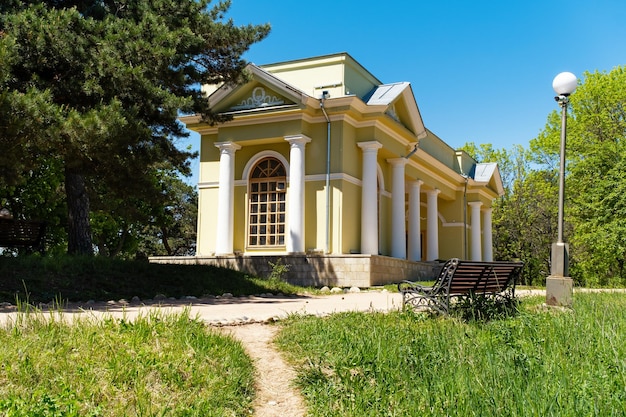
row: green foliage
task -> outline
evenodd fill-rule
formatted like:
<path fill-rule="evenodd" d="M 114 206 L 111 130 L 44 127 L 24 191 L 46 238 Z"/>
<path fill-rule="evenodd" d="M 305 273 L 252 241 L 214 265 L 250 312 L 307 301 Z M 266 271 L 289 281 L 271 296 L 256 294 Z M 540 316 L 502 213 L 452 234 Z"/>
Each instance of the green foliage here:
<path fill-rule="evenodd" d="M 479 321 L 486 322 L 492 320 L 504 319 L 516 315 L 518 311 L 519 300 L 509 294 L 503 294 L 496 297 L 479 294 L 469 294 L 469 295 L 457 298 L 456 302 L 452 303 L 450 307 L 450 315 L 465 321 Z"/>
<path fill-rule="evenodd" d="M 268 261 L 269 266 L 271 267 L 271 271 L 268 279 L 271 281 L 282 282 L 285 278 L 285 274 L 290 270 L 290 265 L 284 264 L 282 263 L 282 259 L 279 258 L 275 263 Z"/>
<path fill-rule="evenodd" d="M 14 0 L 0 4 L 0 116 L 3 121 L 0 133 L 2 179 L 0 189 L 16 185 L 15 193 L 27 186 L 30 172 L 47 160 L 55 160 L 46 176 L 63 177 L 67 217 L 63 222 L 67 230 L 68 252 L 92 254 L 91 210 L 111 213 L 111 217 L 99 216 L 99 229 L 105 236 L 95 236 L 96 245 L 105 253 L 122 253 L 135 244 L 123 241 L 131 228 L 138 229 L 133 213 L 134 202 L 140 201 L 150 209 L 163 211 L 167 205 L 158 177 L 165 173 L 173 177 L 190 174 L 188 159 L 194 154 L 174 147 L 174 139 L 187 136 L 177 118 L 179 112 L 200 114 L 210 123 L 218 121 L 209 111 L 199 85 L 207 83 L 234 83 L 241 80 L 246 62 L 240 58 L 250 45 L 267 36 L 270 26 L 238 26 L 224 18 L 230 2 L 222 2 L 210 7 L 209 1 L 133 0 L 124 2 L 91 0 L 71 2 Z M 23 193 L 2 195 L 3 204 L 13 205 L 21 199 Z M 58 202 L 59 189 L 47 190 L 47 200 Z M 107 226 L 116 225 L 118 237 Z M 19 215 L 32 216 L 28 211 Z"/>
<path fill-rule="evenodd" d="M 575 270 L 579 275 L 581 281 L 588 285 L 624 285 L 626 281 L 626 269 L 624 264 L 626 257 L 626 183 L 626 156 L 626 69 L 618 67 L 607 73 L 585 73 L 585 78 L 571 99 L 571 122 L 568 127 L 569 159 L 567 183 L 568 190 L 575 190 L 569 197 L 569 211 L 574 230 L 571 240 L 576 264 Z"/>
<path fill-rule="evenodd" d="M 109 318 L 103 320 L 79 319 L 70 324 L 64 322 L 62 313 L 51 317 L 37 312 L 28 313 L 21 319 L 0 329 L 0 414 L 4 416 L 118 416 L 126 415 L 149 416 L 243 416 L 251 413 L 251 400 L 254 394 L 254 375 L 252 363 L 245 353 L 240 343 L 210 330 L 200 320 L 189 318 L 189 311 L 171 316 L 155 311 L 132 320 Z"/>
<path fill-rule="evenodd" d="M 195 254 L 197 211 L 197 190 L 186 184 L 173 172 L 162 171 L 153 173 L 151 187 L 160 190 L 152 196 L 145 196 L 144 191 L 138 190 L 123 198 L 102 190 L 97 199 L 92 199 L 91 227 L 98 255 L 128 259 L 159 255 L 180 256 Z"/>
<path fill-rule="evenodd" d="M 549 263 L 551 243 L 556 235 L 557 219 L 557 198 L 558 194 L 557 179 L 551 172 L 539 170 L 527 172 L 525 177 L 516 181 L 509 193 L 496 203 L 494 213 L 494 238 L 495 252 L 499 259 L 512 259 L 516 258 L 524 260 L 524 268 L 521 278 L 523 284 L 530 285 L 536 285 L 541 284 L 550 271 Z"/>
<path fill-rule="evenodd" d="M 344 313 L 325 318 L 306 317 L 289 320 L 279 334 L 277 343 L 298 367 L 298 383 L 306 398 L 311 416 L 485 416 L 490 415 L 506 416 L 623 415 L 626 411 L 626 393 L 624 389 L 626 346 L 621 342 L 626 335 L 626 300 L 622 294 L 577 294 L 573 311 L 542 310 L 540 298 L 523 300 L 519 314 L 502 320 L 465 322 L 452 318 L 431 319 L 409 311 L 385 314 Z"/>
<path fill-rule="evenodd" d="M 577 284 L 585 286 L 623 286 L 626 282 L 626 174 L 626 84 L 626 69 L 618 67 L 609 72 L 586 72 L 575 93 L 571 95 L 567 123 L 566 171 L 564 240 L 570 243 L 570 274 Z M 536 138 L 530 141 L 528 152 L 518 147 L 512 152 L 496 151 L 489 145 L 476 146 L 473 142 L 466 145 L 466 151 L 477 159 L 499 162 L 506 194 L 494 204 L 493 220 L 494 234 L 494 256 L 498 259 L 520 258 L 525 262 L 521 283 L 533 285 L 540 284 L 550 273 L 550 248 L 557 235 L 558 179 L 560 159 L 561 115 L 556 109 L 548 115 L 546 125 Z"/>
<path fill-rule="evenodd" d="M 623 285 L 626 281 L 624 258 L 626 254 L 626 225 L 622 219 L 626 202 L 624 181 L 626 125 L 625 117 L 626 71 L 619 67 L 607 73 L 586 73 L 576 92 L 571 95 L 567 125 L 565 225 L 564 229 L 565 241 L 570 242 L 570 274 L 578 284 L 588 286 L 598 285 L 607 286 Z M 545 240 L 555 241 L 557 224 L 556 215 L 558 188 L 557 179 L 560 155 L 561 117 L 556 110 L 550 114 L 545 128 L 530 144 L 530 158 L 535 174 L 524 181 L 524 187 L 532 186 L 526 205 L 531 212 L 540 213 L 545 220 L 532 222 L 542 231 Z M 544 268 L 540 271 L 544 276 L 548 271 L 549 250 L 542 255 L 536 254 L 532 262 L 543 259 Z M 549 248 L 549 243 L 544 241 L 543 246 Z M 516 220 L 524 218 L 517 215 Z"/>

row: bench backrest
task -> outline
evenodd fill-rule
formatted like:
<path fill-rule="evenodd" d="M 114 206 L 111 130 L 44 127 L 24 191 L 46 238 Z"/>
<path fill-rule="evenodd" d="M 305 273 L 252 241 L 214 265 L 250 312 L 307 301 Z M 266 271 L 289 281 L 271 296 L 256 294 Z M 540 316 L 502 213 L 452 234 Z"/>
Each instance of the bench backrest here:
<path fill-rule="evenodd" d="M 454 258 L 446 262 L 441 271 L 438 281 L 435 285 L 440 286 L 446 289 L 446 293 L 450 295 L 459 295 L 472 293 L 477 294 L 492 294 L 499 293 L 510 287 L 514 287 L 515 281 L 519 275 L 523 266 L 523 262 L 508 262 L 502 261 L 486 262 L 461 260 Z"/>
<path fill-rule="evenodd" d="M 43 222 L 30 220 L 20 220 L 0 218 L 0 246 L 6 247 L 33 246 L 38 245 L 41 241 L 45 232 L 45 225 Z"/>

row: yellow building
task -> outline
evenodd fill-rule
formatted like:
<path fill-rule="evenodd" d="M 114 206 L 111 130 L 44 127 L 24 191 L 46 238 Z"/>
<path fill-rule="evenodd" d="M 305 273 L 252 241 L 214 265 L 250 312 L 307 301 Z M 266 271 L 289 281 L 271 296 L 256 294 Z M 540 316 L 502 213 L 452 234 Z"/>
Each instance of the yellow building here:
<path fill-rule="evenodd" d="M 410 84 L 406 82 L 384 84 L 346 53 L 341 53 L 261 66 L 248 65 L 249 81 L 243 85 L 205 86 L 212 112 L 232 116 L 231 121 L 212 126 L 204 123 L 196 115 L 182 118 L 187 127 L 201 135 L 197 248 L 196 257 L 179 261 L 218 264 L 263 275 L 278 258 L 289 265 L 289 280 L 302 284 L 353 286 L 370 286 L 428 275 L 435 260 L 453 257 L 478 260 L 492 260 L 491 203 L 504 192 L 496 163 L 478 164 L 464 152 L 454 150 L 425 127 Z"/>

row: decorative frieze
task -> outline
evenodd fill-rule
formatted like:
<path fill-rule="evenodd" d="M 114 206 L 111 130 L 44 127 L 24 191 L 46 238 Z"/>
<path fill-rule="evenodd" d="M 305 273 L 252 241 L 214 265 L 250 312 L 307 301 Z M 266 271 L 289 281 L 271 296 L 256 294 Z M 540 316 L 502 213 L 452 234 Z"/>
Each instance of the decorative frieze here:
<path fill-rule="evenodd" d="M 245 110 L 263 107 L 275 106 L 284 104 L 284 101 L 277 97 L 276 96 L 268 95 L 263 87 L 257 87 L 252 90 L 251 96 L 245 99 L 238 105 L 231 107 L 231 110 Z"/>

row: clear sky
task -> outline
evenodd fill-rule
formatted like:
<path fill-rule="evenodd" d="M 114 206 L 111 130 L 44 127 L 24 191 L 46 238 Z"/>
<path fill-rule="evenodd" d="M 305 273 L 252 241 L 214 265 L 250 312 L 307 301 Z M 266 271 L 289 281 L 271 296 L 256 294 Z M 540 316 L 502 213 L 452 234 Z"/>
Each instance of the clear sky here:
<path fill-rule="evenodd" d="M 243 58 L 259 65 L 342 52 L 348 53 L 384 83 L 407 81 L 411 83 L 425 126 L 455 149 L 468 142 L 489 143 L 496 148 L 510 149 L 514 143 L 526 147 L 545 125 L 549 113 L 557 108 L 551 81 L 561 71 L 571 71 L 581 79 L 585 71 L 609 71 L 615 67 L 626 65 L 626 0 L 528 0 L 518 1 L 496 0 L 391 0 L 387 1 L 359 0 L 232 0 L 229 16 L 237 25 L 270 23 L 273 29 L 266 39 L 252 46 Z"/>

